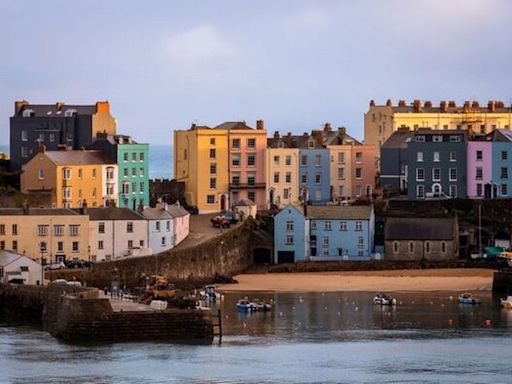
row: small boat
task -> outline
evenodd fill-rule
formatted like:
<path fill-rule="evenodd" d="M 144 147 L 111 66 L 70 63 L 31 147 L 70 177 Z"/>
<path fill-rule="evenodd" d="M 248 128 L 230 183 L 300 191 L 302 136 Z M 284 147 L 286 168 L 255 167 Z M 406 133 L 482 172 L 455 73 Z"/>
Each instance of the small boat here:
<path fill-rule="evenodd" d="M 501 298 L 500 300 L 500 304 L 502 308 L 507 309 L 512 309 L 512 296 L 508 295 L 506 299 Z"/>
<path fill-rule="evenodd" d="M 460 294 L 458 298 L 459 304 L 470 304 L 472 305 L 481 303 L 480 299 L 474 298 L 472 294 L 467 292 L 465 293 Z"/>
<path fill-rule="evenodd" d="M 271 311 L 272 307 L 272 305 L 264 302 L 264 301 L 258 299 L 254 299 L 253 298 L 252 303 L 254 309 L 253 310 L 261 312 L 266 312 Z"/>
<path fill-rule="evenodd" d="M 388 295 L 381 293 L 380 293 L 376 295 L 373 300 L 373 303 L 377 305 L 389 306 L 396 305 L 396 299 Z"/>
<path fill-rule="evenodd" d="M 247 299 L 242 299 L 238 301 L 236 306 L 238 311 L 244 313 L 252 312 L 253 310 L 253 303 L 251 302 Z"/>
<path fill-rule="evenodd" d="M 215 285 L 206 285 L 203 290 L 200 291 L 200 295 L 202 299 L 203 298 L 207 300 L 211 300 L 216 301 L 216 300 L 221 298 L 221 297 L 220 293 L 216 292 Z"/>
<path fill-rule="evenodd" d="M 250 301 L 246 298 L 245 298 L 238 301 L 236 306 L 238 311 L 243 313 L 256 312 L 266 312 L 271 311 L 272 307 L 272 305 L 258 299 L 254 299 Z"/>

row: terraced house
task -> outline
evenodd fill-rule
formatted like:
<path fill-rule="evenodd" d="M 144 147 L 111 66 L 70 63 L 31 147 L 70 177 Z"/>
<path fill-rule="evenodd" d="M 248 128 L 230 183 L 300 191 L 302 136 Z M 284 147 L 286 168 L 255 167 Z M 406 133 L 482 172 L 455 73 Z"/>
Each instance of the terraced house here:
<path fill-rule="evenodd" d="M 102 207 L 117 202 L 118 194 L 118 168 L 117 164 L 105 156 L 101 151 L 89 150 L 72 150 L 46 151 L 45 147 L 41 145 L 39 153 L 25 165 L 21 178 L 21 192 L 29 194 L 49 194 L 54 208 L 72 208 L 81 207 L 85 202 L 91 207 Z"/>

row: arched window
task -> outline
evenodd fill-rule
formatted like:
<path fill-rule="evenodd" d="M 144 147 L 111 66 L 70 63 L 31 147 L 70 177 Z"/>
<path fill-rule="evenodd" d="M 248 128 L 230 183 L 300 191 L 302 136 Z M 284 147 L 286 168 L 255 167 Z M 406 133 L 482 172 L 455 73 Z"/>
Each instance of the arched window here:
<path fill-rule="evenodd" d="M 415 249 L 415 245 L 414 242 L 410 241 L 408 245 L 409 251 L 409 253 L 414 253 Z"/>
<path fill-rule="evenodd" d="M 424 247 L 425 253 L 426 253 L 430 254 L 431 252 L 431 243 L 428 241 L 426 241 L 424 245 Z"/>
<path fill-rule="evenodd" d="M 441 251 L 442 253 L 446 253 L 446 242 L 442 241 L 444 242 L 441 242 Z"/>
<path fill-rule="evenodd" d="M 399 251 L 399 243 L 398 241 L 394 241 L 393 244 L 393 253 L 397 254 Z"/>

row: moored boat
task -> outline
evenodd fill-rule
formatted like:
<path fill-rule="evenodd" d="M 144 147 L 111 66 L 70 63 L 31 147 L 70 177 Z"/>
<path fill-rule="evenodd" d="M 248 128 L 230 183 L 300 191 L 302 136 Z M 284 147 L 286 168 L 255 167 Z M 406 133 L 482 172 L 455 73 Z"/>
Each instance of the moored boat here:
<path fill-rule="evenodd" d="M 507 309 L 512 309 L 512 296 L 508 295 L 506 299 L 501 298 L 500 300 L 500 304 L 502 308 Z"/>
<path fill-rule="evenodd" d="M 216 301 L 216 300 L 221 298 L 221 297 L 220 293 L 216 292 L 216 290 L 215 285 L 207 285 L 200 291 L 200 295 L 203 299 Z"/>
<path fill-rule="evenodd" d="M 388 295 L 381 293 L 379 293 L 374 297 L 373 302 L 374 304 L 379 305 L 389 306 L 396 305 L 396 299 Z"/>
<path fill-rule="evenodd" d="M 243 313 L 256 312 L 266 312 L 271 311 L 272 307 L 272 305 L 264 302 L 264 301 L 258 299 L 254 299 L 250 301 L 246 298 L 245 298 L 238 301 L 236 306 L 238 311 Z"/>
<path fill-rule="evenodd" d="M 459 304 L 469 304 L 473 305 L 482 303 L 481 302 L 480 299 L 475 298 L 471 293 L 467 292 L 460 294 L 458 298 Z"/>

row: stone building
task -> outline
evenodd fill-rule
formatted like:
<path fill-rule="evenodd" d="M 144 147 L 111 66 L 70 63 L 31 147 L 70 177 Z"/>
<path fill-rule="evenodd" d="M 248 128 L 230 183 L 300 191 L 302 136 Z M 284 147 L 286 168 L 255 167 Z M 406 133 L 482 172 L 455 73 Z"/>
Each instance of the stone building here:
<path fill-rule="evenodd" d="M 459 234 L 457 217 L 453 218 L 405 218 L 391 217 L 386 219 L 385 228 L 385 260 L 412 260 L 417 261 L 426 260 L 430 261 L 453 260 L 458 258 L 459 252 Z"/>

